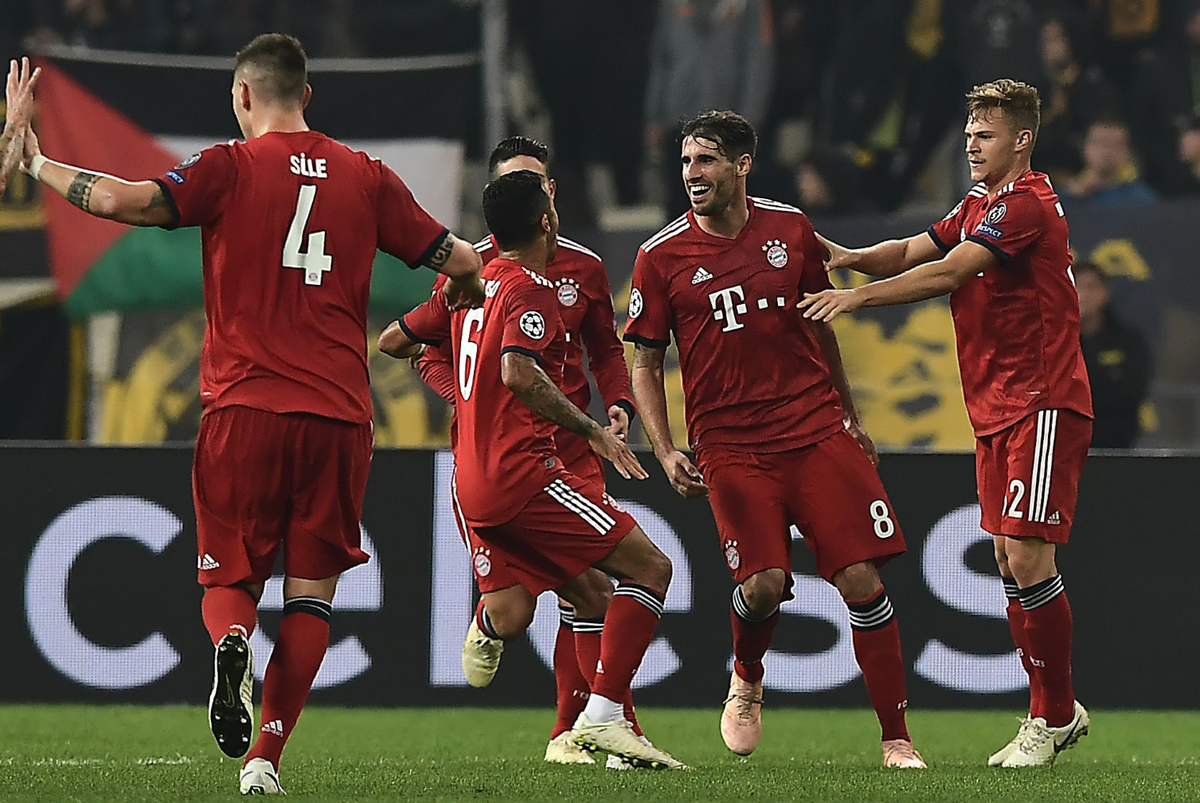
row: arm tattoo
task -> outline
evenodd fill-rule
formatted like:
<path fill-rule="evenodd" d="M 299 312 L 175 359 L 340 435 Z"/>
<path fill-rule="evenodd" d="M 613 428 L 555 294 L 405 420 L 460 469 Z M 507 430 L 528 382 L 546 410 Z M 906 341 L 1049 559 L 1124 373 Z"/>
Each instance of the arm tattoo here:
<path fill-rule="evenodd" d="M 148 211 L 162 207 L 167 207 L 168 203 L 164 192 L 161 186 L 157 186 L 154 194 L 142 211 Z"/>
<path fill-rule="evenodd" d="M 448 234 L 443 240 L 428 261 L 428 267 L 440 272 L 450 258 L 454 245 L 456 239 L 453 234 Z"/>
<path fill-rule="evenodd" d="M 86 212 L 90 212 L 90 198 L 95 184 L 99 182 L 102 177 L 98 175 L 85 172 L 79 172 L 72 181 L 65 197 L 70 203 Z"/>
<path fill-rule="evenodd" d="M 534 365 L 535 378 L 531 385 L 520 392 L 513 390 L 519 399 L 538 415 L 551 421 L 578 435 L 589 437 L 597 426 L 596 422 L 581 411 L 573 404 L 538 366 Z"/>

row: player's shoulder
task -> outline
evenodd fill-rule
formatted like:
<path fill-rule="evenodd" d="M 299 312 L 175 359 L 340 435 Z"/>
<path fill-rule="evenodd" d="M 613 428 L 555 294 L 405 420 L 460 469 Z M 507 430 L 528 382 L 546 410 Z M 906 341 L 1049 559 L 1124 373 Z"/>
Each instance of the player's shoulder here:
<path fill-rule="evenodd" d="M 603 261 L 599 254 L 578 242 L 559 235 L 556 239 L 560 255 L 566 257 L 577 263 L 593 265 L 602 265 Z"/>
<path fill-rule="evenodd" d="M 785 203 L 762 197 L 750 196 L 749 199 L 758 210 L 764 214 L 770 216 L 780 215 L 783 216 L 798 216 L 802 218 L 807 217 L 801 209 L 795 206 Z"/>
<path fill-rule="evenodd" d="M 494 250 L 494 244 L 490 234 L 474 243 L 472 247 L 479 254 L 485 254 L 490 250 Z"/>
<path fill-rule="evenodd" d="M 647 255 L 669 242 L 676 240 L 689 231 L 691 227 L 689 216 L 685 213 L 669 223 L 645 241 L 639 247 L 639 251 Z"/>
<path fill-rule="evenodd" d="M 487 287 L 491 282 L 496 294 L 506 293 L 521 290 L 527 291 L 534 288 L 554 291 L 554 283 L 546 277 L 517 262 L 497 257 L 487 262 L 481 274 Z"/>

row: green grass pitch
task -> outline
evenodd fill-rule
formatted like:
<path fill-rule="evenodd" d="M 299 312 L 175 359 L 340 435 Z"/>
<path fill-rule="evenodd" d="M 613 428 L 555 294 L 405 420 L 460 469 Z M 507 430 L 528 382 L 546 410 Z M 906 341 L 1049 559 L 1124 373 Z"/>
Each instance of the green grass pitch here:
<path fill-rule="evenodd" d="M 648 736 L 695 768 L 689 772 L 614 772 L 598 767 L 555 767 L 541 762 L 552 714 L 550 710 L 448 709 L 315 709 L 306 711 L 285 755 L 281 779 L 292 800 L 657 801 L 682 800 L 897 801 L 1105 801 L 1200 801 L 1200 712 L 1092 712 L 1092 733 L 1048 770 L 1004 772 L 984 767 L 987 756 L 1015 733 L 1016 719 L 1003 712 L 911 712 L 910 728 L 931 770 L 899 772 L 881 769 L 875 720 L 869 711 L 766 709 L 764 743 L 749 760 L 726 752 L 717 731 L 719 710 L 646 709 L 641 715 Z M 221 758 L 207 730 L 204 710 L 194 707 L 0 706 L 0 801 L 215 801 L 235 798 L 239 762 Z"/>

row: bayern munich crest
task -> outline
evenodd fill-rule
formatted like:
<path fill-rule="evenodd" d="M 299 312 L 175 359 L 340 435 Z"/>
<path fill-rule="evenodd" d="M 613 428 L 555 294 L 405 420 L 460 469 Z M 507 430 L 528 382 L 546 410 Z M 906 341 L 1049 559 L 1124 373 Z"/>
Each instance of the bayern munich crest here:
<path fill-rule="evenodd" d="M 579 300 L 579 292 L 576 284 L 573 280 L 565 279 L 560 281 L 557 290 L 557 296 L 561 305 L 568 307 L 572 306 Z"/>
<path fill-rule="evenodd" d="M 787 244 L 777 239 L 768 241 L 762 248 L 766 255 L 766 259 L 770 265 L 778 269 L 785 267 L 788 263 L 789 259 L 787 249 Z"/>
<path fill-rule="evenodd" d="M 485 577 L 489 575 L 492 568 L 491 561 L 486 551 L 480 550 L 475 553 L 473 560 L 474 570 L 479 577 Z"/>
<path fill-rule="evenodd" d="M 731 571 L 736 571 L 740 566 L 741 560 L 736 541 L 727 541 L 725 545 L 724 554 L 728 566 Z"/>

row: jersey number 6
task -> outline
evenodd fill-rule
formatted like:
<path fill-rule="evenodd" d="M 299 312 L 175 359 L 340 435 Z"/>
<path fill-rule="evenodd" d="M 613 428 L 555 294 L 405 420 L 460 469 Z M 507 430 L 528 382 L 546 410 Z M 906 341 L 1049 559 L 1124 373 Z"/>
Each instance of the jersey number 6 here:
<path fill-rule="evenodd" d="M 459 351 L 458 380 L 462 398 L 465 402 L 470 398 L 477 373 L 479 344 L 472 339 L 473 333 L 482 331 L 484 316 L 484 308 L 473 308 L 468 311 L 464 318 Z"/>

